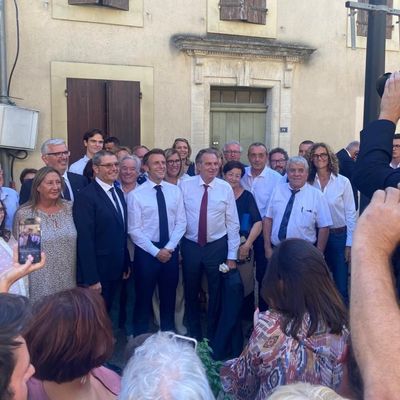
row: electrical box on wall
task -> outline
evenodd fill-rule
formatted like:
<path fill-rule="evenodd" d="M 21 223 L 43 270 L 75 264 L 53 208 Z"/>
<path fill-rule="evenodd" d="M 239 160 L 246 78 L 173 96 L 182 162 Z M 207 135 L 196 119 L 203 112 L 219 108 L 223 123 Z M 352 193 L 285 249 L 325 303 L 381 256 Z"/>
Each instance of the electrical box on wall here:
<path fill-rule="evenodd" d="M 0 104 L 0 147 L 5 148 L 27 150 L 34 150 L 37 138 L 38 130 L 38 120 L 39 112 L 37 111 L 10 105 Z"/>

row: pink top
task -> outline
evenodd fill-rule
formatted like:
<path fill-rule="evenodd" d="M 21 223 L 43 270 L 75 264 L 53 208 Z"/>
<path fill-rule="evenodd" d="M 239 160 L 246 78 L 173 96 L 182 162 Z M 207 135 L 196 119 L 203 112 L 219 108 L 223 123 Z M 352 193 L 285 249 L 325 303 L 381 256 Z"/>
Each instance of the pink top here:
<path fill-rule="evenodd" d="M 97 380 L 101 382 L 104 387 L 117 397 L 120 392 L 120 387 L 121 377 L 113 371 L 107 368 L 103 367 L 99 367 L 94 369 L 90 372 Z M 43 382 L 35 378 L 31 378 L 28 382 L 28 386 L 29 400 L 49 400 L 43 386 Z"/>

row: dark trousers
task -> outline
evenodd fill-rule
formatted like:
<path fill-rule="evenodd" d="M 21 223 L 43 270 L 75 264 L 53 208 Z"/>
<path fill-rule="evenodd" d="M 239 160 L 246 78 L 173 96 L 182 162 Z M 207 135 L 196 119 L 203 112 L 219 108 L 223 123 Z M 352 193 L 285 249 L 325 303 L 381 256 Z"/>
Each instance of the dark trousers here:
<path fill-rule="evenodd" d="M 205 271 L 207 278 L 209 299 L 208 304 L 207 327 L 207 337 L 212 340 L 218 323 L 220 303 L 220 290 L 221 274 L 218 266 L 226 260 L 228 250 L 227 237 L 225 236 L 215 241 L 208 243 L 202 247 L 196 243 L 185 238 L 182 239 L 181 250 L 183 261 L 183 273 L 185 297 L 185 308 L 189 331 L 190 335 L 198 340 L 202 340 L 202 334 L 200 316 L 199 294 L 201 283 L 202 272 Z"/>
<path fill-rule="evenodd" d="M 266 311 L 268 307 L 261 295 L 261 291 L 262 281 L 266 272 L 268 264 L 268 261 L 265 256 L 263 233 L 261 233 L 253 243 L 254 256 L 254 260 L 256 267 L 256 279 L 258 283 L 258 292 L 259 298 L 258 305 L 260 311 Z"/>
<path fill-rule="evenodd" d="M 115 280 L 111 281 L 101 281 L 102 290 L 101 294 L 104 299 L 107 311 L 110 314 L 114 300 L 115 300 L 117 294 L 120 293 L 121 280 Z"/>
<path fill-rule="evenodd" d="M 135 264 L 134 278 L 136 298 L 134 317 L 134 328 L 135 336 L 148 332 L 149 328 L 149 319 L 152 314 L 152 298 L 156 285 L 158 285 L 160 302 L 160 328 L 164 331 L 175 331 L 174 319 L 176 295 L 176 291 L 179 275 L 179 252 L 178 248 L 173 252 L 171 258 L 167 263 L 163 263 L 137 246 L 135 248 Z"/>

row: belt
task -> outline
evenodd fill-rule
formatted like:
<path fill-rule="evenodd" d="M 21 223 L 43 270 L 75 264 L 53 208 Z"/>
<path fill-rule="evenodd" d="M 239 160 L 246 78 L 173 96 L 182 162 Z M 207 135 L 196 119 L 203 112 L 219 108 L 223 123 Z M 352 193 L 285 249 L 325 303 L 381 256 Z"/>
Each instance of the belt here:
<path fill-rule="evenodd" d="M 345 233 L 347 231 L 347 227 L 345 226 L 343 227 L 335 228 L 331 228 L 330 231 L 330 233 L 336 234 Z"/>

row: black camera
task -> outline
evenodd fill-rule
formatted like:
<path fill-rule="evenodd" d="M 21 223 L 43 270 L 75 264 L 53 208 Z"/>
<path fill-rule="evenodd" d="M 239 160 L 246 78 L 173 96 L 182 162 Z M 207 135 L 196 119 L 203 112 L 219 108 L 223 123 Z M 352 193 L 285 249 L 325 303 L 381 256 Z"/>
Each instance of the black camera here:
<path fill-rule="evenodd" d="M 391 76 L 391 72 L 387 72 L 379 77 L 376 82 L 376 90 L 381 98 L 384 92 L 386 82 L 389 78 Z"/>

